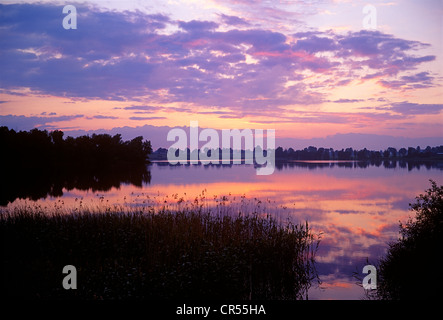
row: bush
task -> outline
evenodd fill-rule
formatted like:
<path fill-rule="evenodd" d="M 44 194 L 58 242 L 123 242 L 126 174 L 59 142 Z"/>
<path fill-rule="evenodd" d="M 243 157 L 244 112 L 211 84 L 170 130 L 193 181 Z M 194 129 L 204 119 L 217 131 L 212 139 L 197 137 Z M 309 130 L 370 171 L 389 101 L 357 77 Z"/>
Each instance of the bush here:
<path fill-rule="evenodd" d="M 386 257 L 380 260 L 378 271 L 379 276 L 376 297 L 380 299 L 435 299 L 442 295 L 440 286 L 443 282 L 443 277 L 439 266 L 441 247 L 443 240 L 443 186 L 437 186 L 436 182 L 430 180 L 431 188 L 416 198 L 416 202 L 410 205 L 410 209 L 416 213 L 415 219 L 410 219 L 404 224 L 400 224 L 400 231 L 401 237 L 397 242 L 391 243 Z"/>

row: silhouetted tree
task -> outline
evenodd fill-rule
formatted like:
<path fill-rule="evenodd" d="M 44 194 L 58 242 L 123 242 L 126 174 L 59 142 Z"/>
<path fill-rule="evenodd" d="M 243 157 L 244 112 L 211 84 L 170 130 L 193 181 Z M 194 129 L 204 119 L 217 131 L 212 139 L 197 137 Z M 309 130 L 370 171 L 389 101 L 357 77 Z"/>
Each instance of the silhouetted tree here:
<path fill-rule="evenodd" d="M 368 150 L 365 148 L 360 150 L 349 148 L 339 150 L 335 150 L 331 148 L 327 149 L 322 147 L 318 148 L 312 146 L 299 150 L 295 150 L 292 148 L 285 149 L 281 147 L 275 148 L 275 156 L 278 161 L 293 160 L 347 160 L 370 161 L 371 164 L 379 166 L 386 160 L 392 161 L 395 160 L 443 160 L 443 146 L 431 147 L 428 146 L 425 150 L 422 150 L 410 147 L 407 149 L 402 147 L 398 152 L 396 148 L 390 147 L 385 150 Z M 159 148 L 152 155 L 152 159 L 159 160 L 167 160 L 167 149 Z M 219 159 L 222 159 L 222 150 L 218 149 Z M 244 159 L 244 150 L 241 151 L 242 159 Z M 187 149 L 188 159 L 191 153 Z M 229 151 L 232 156 L 232 149 Z M 217 154 L 217 149 L 213 151 Z M 262 152 L 266 153 L 266 149 Z M 406 164 L 402 164 L 403 168 Z"/>
<path fill-rule="evenodd" d="M 64 133 L 58 130 L 49 133 L 45 130 L 33 129 L 28 132 L 24 131 L 16 132 L 5 127 L 1 127 L 0 134 L 0 145 L 2 152 L 5 156 L 0 158 L 1 163 L 14 167 L 25 168 L 60 167 L 64 165 L 88 167 L 95 166 L 102 167 L 103 165 L 132 164 L 138 163 L 145 164 L 149 161 L 149 156 L 152 152 L 151 144 L 149 140 L 144 141 L 142 136 L 137 137 L 129 141 L 123 142 L 119 133 L 113 136 L 106 134 L 92 134 L 92 136 L 81 136 L 76 138 L 70 137 L 63 139 Z"/>
<path fill-rule="evenodd" d="M 121 135 L 95 134 L 91 136 L 69 137 L 63 140 L 64 132 L 57 130 L 49 133 L 45 130 L 34 129 L 28 132 L 24 131 L 17 132 L 6 127 L 0 127 L 0 147 L 2 154 L 0 158 L 0 172 L 2 178 L 0 182 L 0 205 L 4 205 L 18 198 L 30 198 L 36 200 L 48 195 L 55 196 L 61 196 L 63 189 L 100 190 L 105 191 L 113 187 L 118 187 L 123 182 L 128 182 L 134 185 L 141 186 L 143 182 L 150 182 L 150 173 L 147 166 L 152 149 L 150 141 L 144 141 L 141 136 L 125 142 L 121 140 Z"/>
<path fill-rule="evenodd" d="M 401 148 L 398 153 L 399 156 L 401 157 L 405 157 L 407 154 L 407 150 L 405 148 Z"/>
<path fill-rule="evenodd" d="M 431 188 L 416 198 L 416 202 L 410 205 L 410 209 L 416 213 L 415 219 L 410 218 L 405 224 L 400 224 L 400 230 L 401 238 L 396 242 L 390 244 L 386 257 L 380 260 L 378 270 L 378 278 L 376 297 L 380 299 L 435 299 L 441 296 L 441 285 L 443 281 L 443 274 L 439 268 L 441 247 L 443 240 L 443 186 L 437 186 L 436 182 L 431 180 Z"/>

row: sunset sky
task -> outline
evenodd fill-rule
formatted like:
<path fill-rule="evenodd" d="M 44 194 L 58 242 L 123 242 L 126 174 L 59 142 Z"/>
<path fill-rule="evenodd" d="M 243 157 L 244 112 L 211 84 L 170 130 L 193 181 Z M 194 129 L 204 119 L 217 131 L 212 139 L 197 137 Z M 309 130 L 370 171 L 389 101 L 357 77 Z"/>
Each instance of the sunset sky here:
<path fill-rule="evenodd" d="M 410 138 L 443 138 L 443 2 L 439 0 L 350 1 L 346 0 L 283 0 L 279 1 L 230 0 L 72 1 L 1 1 L 0 5 L 0 124 L 16 130 L 28 130 L 35 127 L 49 130 L 62 129 L 65 133 L 127 127 L 146 128 L 145 138 L 155 138 L 151 135 L 158 134 L 165 140 L 165 129 L 177 126 L 189 126 L 190 121 L 198 121 L 201 127 L 220 129 L 276 129 L 277 138 L 313 139 L 339 134 L 371 134 Z M 77 29 L 63 29 L 62 22 L 66 15 L 61 11 L 69 3 L 77 8 Z M 377 29 L 365 28 L 363 8 L 368 4 L 376 8 Z"/>

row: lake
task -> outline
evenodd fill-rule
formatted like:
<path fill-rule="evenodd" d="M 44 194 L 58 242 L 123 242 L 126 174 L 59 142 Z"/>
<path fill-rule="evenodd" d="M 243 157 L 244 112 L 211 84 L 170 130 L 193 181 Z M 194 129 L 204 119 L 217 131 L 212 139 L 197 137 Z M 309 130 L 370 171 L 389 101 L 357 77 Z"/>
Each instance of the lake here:
<path fill-rule="evenodd" d="M 312 161 L 280 163 L 272 175 L 257 175 L 253 165 L 238 164 L 228 165 L 182 165 L 172 166 L 165 162 L 154 162 L 148 166 L 150 177 L 143 179 L 121 179 L 101 188 L 97 177 L 94 186 L 56 181 L 48 190 L 36 194 L 35 190 L 9 195 L 10 202 L 7 207 L 30 205 L 66 210 L 70 208 L 86 207 L 91 210 L 107 208 L 144 208 L 164 206 L 172 210 L 188 206 L 199 206 L 223 213 L 250 212 L 254 210 L 261 214 L 270 214 L 283 221 L 290 219 L 295 222 L 308 221 L 314 232 L 323 234 L 316 258 L 317 269 L 322 282 L 320 286 L 314 285 L 310 290 L 309 299 L 361 299 L 365 292 L 352 275 L 356 271 L 363 278 L 362 270 L 367 261 L 374 263 L 385 254 L 389 242 L 398 239 L 399 221 L 404 222 L 415 213 L 408 210 L 410 202 L 414 202 L 415 197 L 430 187 L 429 178 L 441 185 L 443 181 L 443 165 L 439 163 L 415 164 L 390 161 L 374 165 L 358 162 L 332 162 Z M 32 185 L 38 186 L 38 180 L 28 184 L 22 181 L 25 189 Z"/>

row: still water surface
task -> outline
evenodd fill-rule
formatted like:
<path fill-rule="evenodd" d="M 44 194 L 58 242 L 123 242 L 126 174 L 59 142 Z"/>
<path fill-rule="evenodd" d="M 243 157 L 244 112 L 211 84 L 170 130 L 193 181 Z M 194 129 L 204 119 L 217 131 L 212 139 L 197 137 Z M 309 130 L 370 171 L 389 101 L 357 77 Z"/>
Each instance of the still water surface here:
<path fill-rule="evenodd" d="M 374 262 L 385 254 L 388 242 L 398 239 L 399 222 L 414 214 L 407 209 L 415 197 L 430 187 L 429 179 L 435 180 L 440 186 L 443 182 L 443 167 L 438 165 L 426 166 L 401 166 L 397 163 L 363 166 L 358 163 L 318 162 L 281 164 L 272 175 L 258 176 L 253 165 L 212 166 L 200 165 L 171 166 L 166 163 L 158 162 L 149 164 L 150 182 L 145 182 L 138 186 L 124 182 L 105 191 L 71 189 L 63 188 L 63 194 L 39 199 L 35 202 L 28 199 L 15 199 L 8 207 L 27 205 L 67 208 L 83 206 L 92 209 L 126 207 L 148 208 L 154 206 L 165 206 L 170 209 L 176 209 L 190 204 L 232 213 L 250 210 L 271 214 L 280 219 L 291 219 L 296 222 L 308 221 L 315 233 L 323 233 L 316 259 L 317 267 L 322 285 L 311 287 L 309 299 L 361 299 L 365 294 L 353 276 L 354 271 L 361 274 L 366 261 Z"/>

